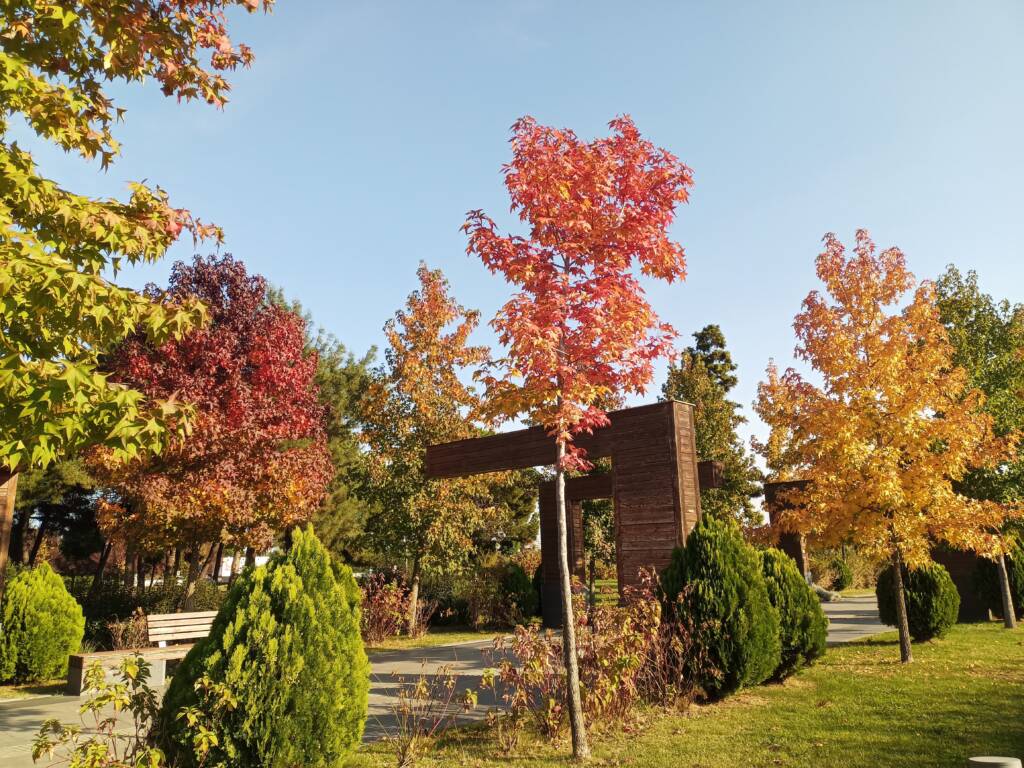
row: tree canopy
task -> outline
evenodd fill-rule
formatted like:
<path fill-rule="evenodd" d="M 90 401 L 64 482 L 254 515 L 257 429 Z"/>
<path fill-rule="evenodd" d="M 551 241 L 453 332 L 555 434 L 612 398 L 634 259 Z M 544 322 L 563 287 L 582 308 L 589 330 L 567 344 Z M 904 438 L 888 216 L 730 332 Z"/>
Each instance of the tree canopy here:
<path fill-rule="evenodd" d="M 759 512 L 751 501 L 760 493 L 761 475 L 737 431 L 746 420 L 740 412 L 740 405 L 728 399 L 728 393 L 738 382 L 735 365 L 725 345 L 724 335 L 718 325 L 709 325 L 693 334 L 696 344 L 685 349 L 678 361 L 670 366 L 662 391 L 664 398 L 693 403 L 698 460 L 722 462 L 722 482 L 719 488 L 701 488 L 701 511 L 719 519 L 732 518 L 743 524 L 754 525 L 761 523 Z"/>
<path fill-rule="evenodd" d="M 107 529 L 132 529 L 137 542 L 160 546 L 179 541 L 198 543 L 226 539 L 238 545 L 266 546 L 276 531 L 308 520 L 320 503 L 332 473 L 326 435 L 326 414 L 316 388 L 317 355 L 306 350 L 304 319 L 268 300 L 265 279 L 248 274 L 243 264 L 230 257 L 197 257 L 192 264 L 175 263 L 167 294 L 196 297 L 209 308 L 210 324 L 159 346 L 139 334 L 129 339 L 108 360 L 112 378 L 157 399 L 173 394 L 196 406 L 195 424 L 187 439 L 176 439 L 160 454 L 141 457 L 121 467 L 101 451 L 93 459 L 105 482 L 118 490 L 126 505 L 107 509 L 124 520 L 106 518 Z"/>
<path fill-rule="evenodd" d="M 0 464 L 13 472 L 71 457 L 98 443 L 124 459 L 163 446 L 168 421 L 183 430 L 182 411 L 175 397 L 148 401 L 142 393 L 111 381 L 98 365 L 99 356 L 132 333 L 143 332 L 157 345 L 202 323 L 205 311 L 197 300 L 142 295 L 111 283 L 107 275 L 123 264 L 157 261 L 184 230 L 197 239 L 220 238 L 219 230 L 197 220 L 186 210 L 172 206 L 165 191 L 132 182 L 129 200 L 95 199 L 73 193 L 40 174 L 30 153 L 14 143 L 0 140 L 0 404 Z M 165 94 L 223 105 L 230 87 L 224 73 L 253 61 L 250 49 L 231 43 L 223 11 L 236 5 L 251 11 L 271 4 L 257 0 L 187 0 L 174 3 L 112 3 L 102 0 L 56 3 L 43 0 L 19 0 L 5 4 L 0 30 L 0 131 L 6 138 L 11 118 L 19 114 L 40 139 L 108 168 L 120 149 L 110 129 L 124 114 L 104 91 L 106 82 L 156 80 Z"/>

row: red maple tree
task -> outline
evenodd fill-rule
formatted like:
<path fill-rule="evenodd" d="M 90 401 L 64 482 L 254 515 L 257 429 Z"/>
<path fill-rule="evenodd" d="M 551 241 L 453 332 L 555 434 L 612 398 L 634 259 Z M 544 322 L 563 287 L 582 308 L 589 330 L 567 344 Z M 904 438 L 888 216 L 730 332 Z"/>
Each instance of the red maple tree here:
<path fill-rule="evenodd" d="M 314 379 L 318 358 L 305 350 L 305 321 L 297 314 L 268 301 L 266 279 L 247 273 L 243 264 L 230 257 L 197 257 L 193 264 L 175 263 L 166 293 L 150 285 L 146 292 L 155 300 L 194 297 L 205 303 L 211 322 L 177 340 L 155 347 L 140 335 L 123 344 L 109 362 L 113 378 L 143 392 L 147 397 L 188 402 L 196 408 L 190 435 L 173 441 L 161 454 L 141 457 L 124 466 L 110 465 L 107 476 L 126 502 L 119 515 L 108 515 L 107 527 L 131 532 L 137 543 L 158 547 L 181 543 L 228 542 L 238 546 L 266 546 L 275 532 L 308 519 L 323 496 L 333 471 L 327 446 L 324 407 L 319 404 Z"/>
<path fill-rule="evenodd" d="M 545 425 L 557 443 L 556 478 L 564 642 L 574 753 L 579 758 L 589 753 L 580 705 L 566 537 L 564 471 L 590 468 L 583 451 L 573 444 L 573 435 L 608 424 L 600 403 L 629 392 L 642 393 L 652 377 L 654 360 L 669 353 L 676 332 L 655 315 L 633 270 L 638 264 L 641 274 L 670 281 L 686 277 L 683 248 L 666 234 L 678 204 L 687 201 L 693 174 L 677 157 L 643 139 L 629 116 L 610 121 L 611 136 L 584 143 L 572 131 L 539 125 L 532 117 L 523 117 L 512 127 L 513 160 L 503 168 L 512 210 L 529 228 L 528 236 L 500 235 L 494 222 L 481 211 L 471 211 L 463 228 L 469 234 L 468 253 L 479 255 L 490 271 L 502 274 L 517 290 L 491 323 L 509 352 L 484 374 L 488 415 L 510 417 L 524 414 Z"/>

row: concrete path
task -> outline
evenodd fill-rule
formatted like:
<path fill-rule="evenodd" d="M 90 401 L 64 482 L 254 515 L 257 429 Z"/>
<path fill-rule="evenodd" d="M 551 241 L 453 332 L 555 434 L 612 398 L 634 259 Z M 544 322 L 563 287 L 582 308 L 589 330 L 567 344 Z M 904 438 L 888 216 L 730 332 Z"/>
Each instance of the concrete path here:
<path fill-rule="evenodd" d="M 436 675 L 439 669 L 447 666 L 457 677 L 456 687 L 460 692 L 466 688 L 478 689 L 481 675 L 488 665 L 484 651 L 492 646 L 488 641 L 410 650 L 381 651 L 370 654 L 372 670 L 370 698 L 365 740 L 372 741 L 395 732 L 396 720 L 392 707 L 403 677 L 407 683 L 415 681 L 421 673 Z M 4 768 L 32 768 L 31 743 L 44 719 L 56 718 L 66 723 L 79 723 L 78 708 L 81 702 L 78 697 L 40 696 L 35 698 L 0 702 L 0 765 Z M 844 643 L 891 629 L 878 622 L 875 597 L 869 596 L 822 604 L 830 619 L 829 646 Z M 477 709 L 468 716 L 460 716 L 460 720 L 482 719 L 495 703 L 488 692 L 480 695 Z"/>
<path fill-rule="evenodd" d="M 864 637 L 892 630 L 892 628 L 881 623 L 878 617 L 877 602 L 874 595 L 859 597 L 848 597 L 835 602 L 821 604 L 830 622 L 828 636 L 828 645 L 832 646 L 857 640 Z"/>

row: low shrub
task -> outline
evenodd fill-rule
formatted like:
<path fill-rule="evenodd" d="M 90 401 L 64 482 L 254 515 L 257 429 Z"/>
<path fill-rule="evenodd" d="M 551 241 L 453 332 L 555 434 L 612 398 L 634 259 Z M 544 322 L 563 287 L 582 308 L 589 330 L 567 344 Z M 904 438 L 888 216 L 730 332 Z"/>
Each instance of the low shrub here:
<path fill-rule="evenodd" d="M 166 764 L 163 753 L 150 742 L 149 735 L 159 712 L 157 693 L 149 686 L 150 664 L 140 656 L 126 656 L 119 666 L 117 682 L 107 682 L 106 672 L 99 661 L 93 662 L 85 672 L 84 691 L 88 697 L 80 709 L 84 722 L 87 714 L 91 722 L 87 728 L 77 725 L 64 724 L 55 719 L 46 720 L 33 742 L 32 760 L 36 763 L 45 757 L 49 766 L 67 764 L 72 768 L 122 768 L 135 767 L 160 768 Z M 132 717 L 127 727 L 122 722 L 126 714 Z"/>
<path fill-rule="evenodd" d="M 830 589 L 837 591 L 841 591 L 850 588 L 853 583 L 853 572 L 850 566 L 844 558 L 840 556 L 835 558 L 831 561 L 832 581 Z"/>
<path fill-rule="evenodd" d="M 369 667 L 360 634 L 359 590 L 348 567 L 333 560 L 311 530 L 294 530 L 291 549 L 243 575 L 234 584 L 206 639 L 192 649 L 173 678 L 161 711 L 161 741 L 174 765 L 194 768 L 199 765 L 191 723 L 201 723 L 215 737 L 206 757 L 210 763 L 237 766 L 339 766 L 360 741 L 367 713 Z M 186 719 L 177 717 L 183 709 L 190 713 Z M 220 703 L 226 700 L 232 703 L 226 710 Z"/>
<path fill-rule="evenodd" d="M 933 562 L 909 571 L 904 567 L 903 578 L 910 634 L 915 641 L 920 642 L 944 636 L 957 621 L 960 599 L 956 588 L 946 568 Z M 893 570 L 891 566 L 880 574 L 876 590 L 880 621 L 892 626 L 898 626 Z"/>
<path fill-rule="evenodd" d="M 770 602 L 758 554 L 744 539 L 736 523 L 703 516 L 688 536 L 684 547 L 676 549 L 662 579 L 666 610 L 678 617 L 681 612 L 687 614 L 692 625 L 701 628 L 699 640 L 715 674 L 697 682 L 711 698 L 724 696 L 744 686 L 755 685 L 769 678 L 780 665 L 781 653 L 779 614 Z"/>
<path fill-rule="evenodd" d="M 408 622 L 408 609 L 407 590 L 397 581 L 388 579 L 384 574 L 375 574 L 365 578 L 360 588 L 362 593 L 361 610 L 361 631 L 364 642 L 376 643 L 399 635 Z"/>
<path fill-rule="evenodd" d="M 66 673 L 70 654 L 77 652 L 83 639 L 85 622 L 81 608 L 67 590 L 61 577 L 54 572 L 47 563 L 43 563 L 37 567 L 21 570 L 7 585 L 2 607 L 2 633 L 0 637 L 0 681 L 13 680 L 19 682 L 38 682 L 61 676 Z"/>
<path fill-rule="evenodd" d="M 499 558 L 481 565 L 465 580 L 465 595 L 468 623 L 475 628 L 493 627 L 498 628 L 512 627 L 527 622 L 537 614 L 539 605 L 537 595 L 532 582 L 520 565 L 507 559 Z"/>
<path fill-rule="evenodd" d="M 785 677 L 824 654 L 826 647 L 828 621 L 814 592 L 806 582 L 793 559 L 778 549 L 771 548 L 761 551 L 762 573 L 764 577 L 769 599 L 779 614 L 780 626 L 781 660 L 773 675 L 777 680 Z"/>
<path fill-rule="evenodd" d="M 996 563 L 987 558 L 979 557 L 973 578 L 973 586 L 986 607 L 998 618 L 1003 618 L 1003 607 L 1001 587 Z M 1024 620 L 1024 547 L 1014 541 L 1009 547 L 1009 555 L 1004 559 L 1010 584 L 1011 598 L 1013 602 L 1015 615 L 1018 620 Z"/>

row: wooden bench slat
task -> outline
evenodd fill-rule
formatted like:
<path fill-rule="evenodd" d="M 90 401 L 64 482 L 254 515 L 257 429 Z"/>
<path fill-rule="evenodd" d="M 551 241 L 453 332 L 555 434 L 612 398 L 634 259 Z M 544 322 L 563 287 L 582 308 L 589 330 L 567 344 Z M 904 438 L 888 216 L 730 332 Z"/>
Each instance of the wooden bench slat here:
<path fill-rule="evenodd" d="M 173 631 L 179 629 L 187 629 L 199 627 L 208 629 L 212 626 L 212 622 L 189 622 L 170 625 L 158 625 L 150 627 L 150 631 L 159 631 L 157 632 Z"/>
<path fill-rule="evenodd" d="M 214 610 L 195 610 L 187 613 L 155 613 L 146 616 L 146 621 L 159 623 L 169 621 L 173 622 L 181 618 L 213 618 L 218 612 Z"/>

